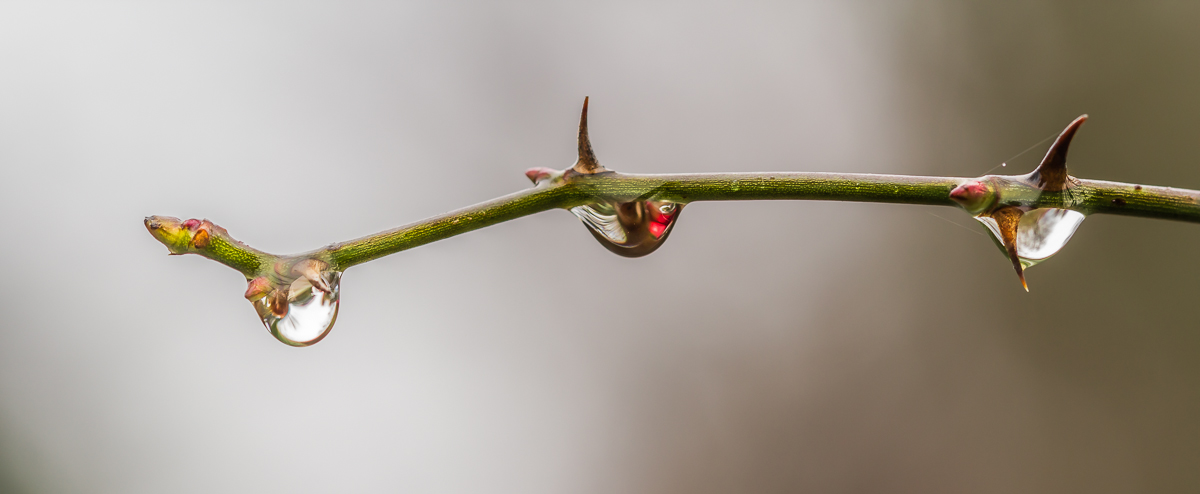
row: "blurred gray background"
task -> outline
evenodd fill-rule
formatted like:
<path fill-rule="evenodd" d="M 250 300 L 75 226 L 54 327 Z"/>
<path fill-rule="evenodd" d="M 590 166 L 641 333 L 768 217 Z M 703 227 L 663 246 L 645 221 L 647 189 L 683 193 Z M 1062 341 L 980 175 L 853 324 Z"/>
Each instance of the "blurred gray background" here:
<path fill-rule="evenodd" d="M 950 208 L 810 202 L 698 203 L 687 208 L 665 248 L 634 261 L 607 253 L 567 211 L 542 213 L 375 261 L 345 274 L 338 327 L 314 348 L 280 345 L 256 319 L 239 273 L 197 256 L 171 257 L 141 226 L 146 214 L 210 218 L 256 248 L 285 254 L 361 236 L 527 187 L 525 167 L 571 165 L 579 105 L 590 94 L 593 143 L 603 164 L 624 172 L 839 171 L 978 176 L 1089 112 L 1069 156 L 1074 175 L 1200 189 L 1200 4 L 1193 2 L 826 2 L 529 3 L 211 2 L 186 4 L 8 2 L 0 5 L 0 263 L 4 271 L 0 361 L 0 492 L 409 492 L 614 493 L 849 492 L 1195 492 L 1200 489 L 1200 227 L 1182 223 L 1104 216 L 1090 218 L 1060 255 L 1028 272 L 1032 293 L 1024 293 L 1006 260 L 965 213 Z M 1032 170 L 1046 145 L 1010 162 L 1011 174 Z"/>

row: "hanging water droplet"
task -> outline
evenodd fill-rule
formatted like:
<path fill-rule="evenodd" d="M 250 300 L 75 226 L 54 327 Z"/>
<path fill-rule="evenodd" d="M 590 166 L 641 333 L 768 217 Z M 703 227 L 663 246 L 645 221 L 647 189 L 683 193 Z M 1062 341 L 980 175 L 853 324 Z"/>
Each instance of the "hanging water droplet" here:
<path fill-rule="evenodd" d="M 660 201 L 639 201 L 623 203 L 600 203 L 572 208 L 571 212 L 582 221 L 597 240 L 610 251 L 625 257 L 641 257 L 651 253 L 661 246 L 669 234 L 683 206 L 674 202 Z"/>
<path fill-rule="evenodd" d="M 1085 214 L 1072 210 L 1053 208 L 1041 208 L 1024 213 L 1019 220 L 1015 241 L 1017 254 L 1023 267 L 1027 268 L 1046 260 L 1064 247 L 1085 218 Z M 987 227 L 1003 252 L 1002 237 L 999 226 L 995 219 L 982 215 L 975 218 Z"/>
<path fill-rule="evenodd" d="M 279 289 L 252 302 L 267 329 L 280 341 L 291 346 L 307 346 L 317 343 L 326 336 L 336 321 L 339 305 L 340 279 L 341 273 L 336 271 L 325 271 L 319 275 L 330 290 L 327 292 L 320 290 L 304 277 L 298 278 L 291 282 L 286 291 Z"/>

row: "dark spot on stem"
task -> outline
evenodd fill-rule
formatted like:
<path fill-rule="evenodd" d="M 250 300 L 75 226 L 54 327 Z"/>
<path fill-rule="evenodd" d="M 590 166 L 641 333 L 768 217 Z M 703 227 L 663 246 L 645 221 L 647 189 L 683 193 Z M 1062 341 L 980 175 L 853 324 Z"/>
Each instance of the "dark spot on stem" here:
<path fill-rule="evenodd" d="M 1125 206 L 1127 203 L 1125 199 L 1118 197 L 1119 198 L 1115 198 L 1111 201 L 1114 205 L 1119 206 Z"/>
<path fill-rule="evenodd" d="M 1134 188 L 1135 191 L 1140 191 L 1142 190 L 1142 186 L 1138 185 L 1135 185 Z"/>

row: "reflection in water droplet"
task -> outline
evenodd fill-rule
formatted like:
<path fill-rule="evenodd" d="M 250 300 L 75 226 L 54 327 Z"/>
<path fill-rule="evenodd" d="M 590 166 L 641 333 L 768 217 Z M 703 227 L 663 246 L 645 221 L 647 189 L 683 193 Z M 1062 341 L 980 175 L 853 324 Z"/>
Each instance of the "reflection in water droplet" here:
<path fill-rule="evenodd" d="M 307 279 L 300 278 L 293 281 L 288 289 L 286 311 L 272 311 L 269 304 L 272 297 L 267 296 L 253 302 L 254 307 L 268 330 L 280 341 L 291 346 L 307 346 L 317 343 L 326 336 L 336 320 L 339 306 L 340 280 L 341 273 L 336 271 L 328 271 L 320 274 L 331 289 L 329 293 L 316 289 Z"/>
<path fill-rule="evenodd" d="M 588 228 L 591 233 L 609 250 L 624 257 L 640 257 L 650 254 L 665 242 L 683 206 L 677 203 L 662 201 L 639 201 L 623 203 L 602 203 L 572 208 L 571 212 L 577 216 Z"/>
<path fill-rule="evenodd" d="M 1076 211 L 1054 208 L 1043 208 L 1030 211 L 1022 215 L 1018 225 L 1016 243 L 1017 254 L 1023 267 L 1027 268 L 1046 260 L 1064 247 L 1085 218 L 1084 214 Z M 992 218 L 985 216 L 977 216 L 976 219 L 985 225 L 991 232 L 998 245 L 1001 243 L 1001 236 L 997 222 Z M 1004 251 L 1002 244 L 1000 249 Z"/>

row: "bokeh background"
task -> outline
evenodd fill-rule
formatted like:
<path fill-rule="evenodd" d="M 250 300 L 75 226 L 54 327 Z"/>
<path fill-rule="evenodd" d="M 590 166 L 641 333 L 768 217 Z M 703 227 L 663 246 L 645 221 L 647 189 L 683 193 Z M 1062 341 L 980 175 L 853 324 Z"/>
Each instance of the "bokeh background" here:
<path fill-rule="evenodd" d="M 565 210 L 542 213 L 381 259 L 346 273 L 337 328 L 317 346 L 297 350 L 276 342 L 255 318 L 240 274 L 197 256 L 171 257 L 141 226 L 146 214 L 210 218 L 254 247 L 285 254 L 361 236 L 527 187 L 525 167 L 571 165 L 579 105 L 590 94 L 592 139 L 602 164 L 627 172 L 838 171 L 978 176 L 1061 129 L 1077 114 L 1091 114 L 1069 154 L 1074 175 L 1200 189 L 1200 2 L 561 2 L 243 2 L 7 2 L 0 5 L 0 309 L 0 492 L 507 492 L 518 493 L 937 492 L 1200 492 L 1200 228 L 1183 223 L 1104 216 L 1089 218 L 1060 255 L 1028 272 L 1032 291 L 1024 293 L 1006 260 L 965 213 L 949 208 L 818 202 L 698 203 L 687 208 L 666 246 L 646 259 L 622 259 L 607 252 Z M 1009 162 L 1012 174 L 1031 170 L 1044 146 Z"/>

